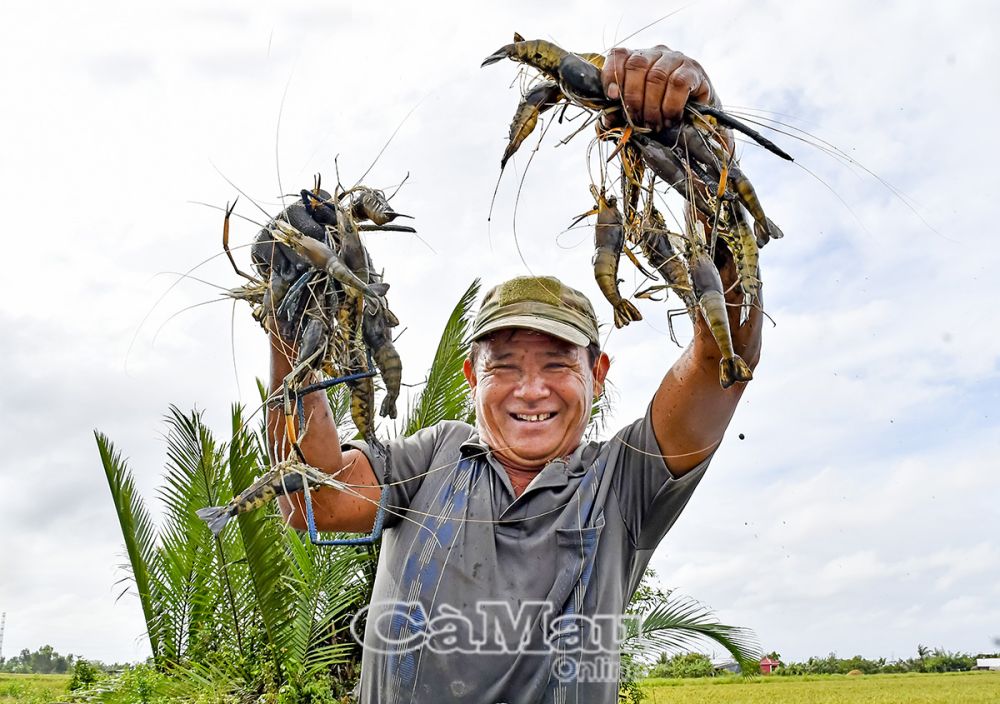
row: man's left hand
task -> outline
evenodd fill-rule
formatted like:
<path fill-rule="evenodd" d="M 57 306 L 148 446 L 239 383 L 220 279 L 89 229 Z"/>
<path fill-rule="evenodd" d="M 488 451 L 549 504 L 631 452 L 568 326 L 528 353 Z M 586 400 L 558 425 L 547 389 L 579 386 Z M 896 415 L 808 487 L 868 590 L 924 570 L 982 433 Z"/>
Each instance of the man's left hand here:
<path fill-rule="evenodd" d="M 716 104 L 717 100 L 707 75 L 699 63 L 681 53 L 661 45 L 649 49 L 639 50 L 616 48 L 609 53 L 602 71 L 602 82 L 606 95 L 613 100 L 621 98 L 630 122 L 659 130 L 680 120 L 686 103 L 690 100 L 707 104 Z"/>

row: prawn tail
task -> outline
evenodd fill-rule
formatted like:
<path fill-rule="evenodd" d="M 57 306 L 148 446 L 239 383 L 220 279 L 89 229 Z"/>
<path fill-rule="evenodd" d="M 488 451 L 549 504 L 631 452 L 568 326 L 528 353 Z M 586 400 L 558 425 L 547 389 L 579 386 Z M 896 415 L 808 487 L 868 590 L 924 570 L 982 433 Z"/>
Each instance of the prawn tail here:
<path fill-rule="evenodd" d="M 386 396 L 383 400 L 380 410 L 380 415 L 383 417 L 388 417 L 394 420 L 397 416 L 397 411 L 395 399 Z"/>
<path fill-rule="evenodd" d="M 744 360 L 738 354 L 732 357 L 722 359 L 720 363 L 720 383 L 723 388 L 728 388 L 737 382 L 746 382 L 752 380 L 753 376 L 752 371 Z"/>
<path fill-rule="evenodd" d="M 375 295 L 381 297 L 385 296 L 389 289 L 389 284 L 382 282 L 373 282 L 368 284 L 370 291 Z"/>
<path fill-rule="evenodd" d="M 754 224 L 754 234 L 758 247 L 762 247 L 771 239 L 781 239 L 784 235 L 781 230 L 770 218 L 766 217 L 764 223 L 758 220 Z"/>
<path fill-rule="evenodd" d="M 622 298 L 619 303 L 614 308 L 614 320 L 616 328 L 621 328 L 629 324 L 630 322 L 642 320 L 642 315 L 631 301 Z"/>
<path fill-rule="evenodd" d="M 390 328 L 399 326 L 399 319 L 388 307 L 384 307 L 384 311 L 386 323 L 386 326 Z"/>
<path fill-rule="evenodd" d="M 205 521 L 213 535 L 218 537 L 223 529 L 229 521 L 231 517 L 228 506 L 214 506 L 196 510 L 196 515 L 200 518 Z"/>

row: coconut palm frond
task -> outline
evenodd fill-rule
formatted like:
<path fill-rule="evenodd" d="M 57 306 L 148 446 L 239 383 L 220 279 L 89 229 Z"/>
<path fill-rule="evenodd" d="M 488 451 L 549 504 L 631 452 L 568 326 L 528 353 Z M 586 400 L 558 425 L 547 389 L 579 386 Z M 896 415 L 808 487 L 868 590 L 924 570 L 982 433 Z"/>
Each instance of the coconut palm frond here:
<path fill-rule="evenodd" d="M 739 664 L 742 672 L 749 675 L 757 672 L 760 656 L 760 647 L 753 632 L 747 629 L 721 624 L 707 607 L 690 597 L 672 597 L 637 619 L 626 621 L 626 636 L 622 646 L 634 651 L 665 650 L 682 650 L 707 640 L 716 643 L 726 649 Z"/>
<path fill-rule="evenodd" d="M 152 653 L 157 657 L 162 653 L 161 643 L 157 623 L 153 591 L 158 565 L 158 557 L 155 546 L 156 538 L 155 529 L 141 496 L 136 491 L 133 479 L 126 462 L 116 450 L 108 437 L 95 430 L 95 437 L 119 522 L 131 566 L 131 572 L 142 608 Z"/>
<path fill-rule="evenodd" d="M 463 366 L 467 353 L 467 340 L 472 322 L 471 311 L 480 288 L 480 281 L 477 277 L 464 293 L 450 315 L 441 336 L 424 388 L 413 404 L 403 427 L 403 434 L 407 436 L 422 428 L 429 427 L 442 420 L 455 419 L 472 422 L 474 415 L 463 370 Z"/>

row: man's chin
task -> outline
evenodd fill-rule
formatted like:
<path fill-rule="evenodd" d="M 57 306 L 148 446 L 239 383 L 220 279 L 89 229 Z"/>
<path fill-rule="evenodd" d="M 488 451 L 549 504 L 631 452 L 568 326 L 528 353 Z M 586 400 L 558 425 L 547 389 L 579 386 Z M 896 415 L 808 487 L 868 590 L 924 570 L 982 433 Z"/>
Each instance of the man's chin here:
<path fill-rule="evenodd" d="M 500 441 L 496 444 L 487 442 L 498 456 L 510 463 L 523 468 L 541 468 L 550 461 L 570 453 L 575 448 L 575 444 L 566 450 L 566 428 L 552 427 L 525 427 L 526 424 L 518 423 L 516 425 L 503 427 L 503 432 L 495 435 L 490 432 L 490 438 Z"/>
<path fill-rule="evenodd" d="M 542 467 L 550 461 L 561 456 L 560 446 L 552 443 L 541 444 L 529 443 L 515 443 L 505 454 L 519 465 L 526 467 Z"/>
<path fill-rule="evenodd" d="M 555 449 L 550 445 L 546 447 L 530 443 L 519 442 L 515 440 L 505 448 L 492 447 L 494 453 L 502 462 L 510 464 L 523 469 L 542 468 L 555 454 Z"/>

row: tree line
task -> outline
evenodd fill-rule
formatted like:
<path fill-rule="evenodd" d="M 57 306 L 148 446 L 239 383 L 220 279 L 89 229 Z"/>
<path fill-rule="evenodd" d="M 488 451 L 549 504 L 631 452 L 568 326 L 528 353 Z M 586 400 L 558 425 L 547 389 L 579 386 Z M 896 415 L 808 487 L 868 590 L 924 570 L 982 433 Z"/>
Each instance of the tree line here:
<path fill-rule="evenodd" d="M 970 654 L 959 652 L 951 652 L 941 648 L 932 649 L 922 645 L 917 645 L 917 656 L 890 661 L 885 658 L 869 659 L 858 655 L 848 658 L 838 658 L 834 652 L 824 657 L 811 657 L 804 662 L 797 662 L 782 663 L 773 673 L 780 675 L 821 674 L 847 674 L 854 671 L 859 671 L 864 674 L 917 672 L 922 673 L 935 673 L 973 670 L 976 665 L 976 657 Z M 780 663 L 781 657 L 776 658 Z"/>
<path fill-rule="evenodd" d="M 94 668 L 108 672 L 124 669 L 125 665 L 116 663 L 109 665 L 93 660 L 86 660 L 79 655 L 69 654 L 63 655 L 58 652 L 50 645 L 47 644 L 33 651 L 22 649 L 19 654 L 9 658 L 0 658 L 0 672 L 20 674 L 64 674 L 73 671 L 78 663 L 85 662 Z"/>
<path fill-rule="evenodd" d="M 858 655 L 842 659 L 832 652 L 824 657 L 813 656 L 802 662 L 784 661 L 779 653 L 773 651 L 766 656 L 781 663 L 771 674 L 783 676 L 846 674 L 859 672 L 863 674 L 896 673 L 935 673 L 965 671 L 975 669 L 977 657 L 998 657 L 998 655 L 982 653 L 975 655 L 918 645 L 916 657 L 893 660 L 882 658 L 871 659 Z M 709 657 L 700 653 L 680 653 L 672 655 L 663 654 L 648 672 L 648 677 L 675 678 L 691 678 L 716 676 L 719 672 Z"/>

